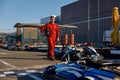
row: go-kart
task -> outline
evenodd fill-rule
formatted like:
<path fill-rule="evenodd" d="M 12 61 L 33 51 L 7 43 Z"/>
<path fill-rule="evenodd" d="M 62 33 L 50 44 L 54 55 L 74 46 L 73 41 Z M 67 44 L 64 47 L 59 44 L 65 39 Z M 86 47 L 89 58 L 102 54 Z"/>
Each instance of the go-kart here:
<path fill-rule="evenodd" d="M 58 48 L 55 48 L 54 50 L 56 59 L 60 59 L 62 61 L 69 61 L 67 62 L 72 61 L 76 61 L 80 59 L 86 59 L 95 60 L 99 60 L 103 59 L 103 56 L 99 55 L 101 54 L 96 53 L 90 49 L 86 47 L 83 47 L 79 49 L 78 48 L 74 47 L 72 47 L 69 45 L 65 45 L 65 47 L 64 45 L 62 49 Z M 82 51 L 80 49 L 84 49 Z"/>
<path fill-rule="evenodd" d="M 62 61 L 72 62 L 76 62 L 80 64 L 83 64 L 87 66 L 92 67 L 99 69 L 101 69 L 107 67 L 111 69 L 113 68 L 117 68 L 120 67 L 120 60 L 116 60 L 110 59 L 108 60 L 103 58 L 105 57 L 101 55 L 90 48 L 86 46 L 82 46 L 84 47 L 77 49 L 79 48 L 68 46 L 70 45 L 67 45 L 65 46 L 61 49 L 57 48 L 59 49 L 56 49 L 55 54 L 56 57 L 58 58 Z"/>
<path fill-rule="evenodd" d="M 68 62 L 64 62 L 66 63 L 60 63 L 55 65 L 49 66 L 44 70 L 43 75 L 44 77 L 50 80 L 114 80 L 116 78 L 116 74 L 110 71 L 106 71 L 93 68 L 78 64 L 79 63 Z"/>

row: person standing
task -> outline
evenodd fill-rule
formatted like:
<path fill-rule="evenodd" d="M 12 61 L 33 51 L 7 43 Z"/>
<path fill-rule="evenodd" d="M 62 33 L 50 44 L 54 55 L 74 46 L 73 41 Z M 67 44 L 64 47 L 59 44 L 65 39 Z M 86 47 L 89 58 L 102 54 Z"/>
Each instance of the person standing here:
<path fill-rule="evenodd" d="M 47 36 L 48 46 L 48 54 L 47 55 L 48 59 L 55 61 L 53 60 L 55 60 L 54 51 L 55 45 L 58 40 L 59 42 L 59 38 L 60 32 L 59 31 L 59 27 L 55 22 L 55 16 L 51 16 L 50 18 L 50 22 L 41 27 L 40 30 L 42 34 Z"/>

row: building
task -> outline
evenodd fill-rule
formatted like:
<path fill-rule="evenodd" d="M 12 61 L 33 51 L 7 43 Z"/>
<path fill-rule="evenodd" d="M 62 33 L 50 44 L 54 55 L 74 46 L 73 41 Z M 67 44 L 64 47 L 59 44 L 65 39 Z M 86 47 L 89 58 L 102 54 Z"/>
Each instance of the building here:
<path fill-rule="evenodd" d="M 103 41 L 103 33 L 107 30 L 111 30 L 112 28 L 112 11 L 113 7 L 118 7 L 119 9 L 119 13 L 120 11 L 120 0 L 79 0 L 77 1 L 72 3 L 61 7 L 61 24 L 69 24 L 74 25 L 80 27 L 77 29 L 73 30 L 73 33 L 75 33 L 75 42 L 78 43 L 82 43 L 88 41 L 92 41 L 96 43 L 102 43 Z M 67 31 L 63 31 L 66 32 L 63 34 L 68 34 L 70 32 L 68 29 Z"/>

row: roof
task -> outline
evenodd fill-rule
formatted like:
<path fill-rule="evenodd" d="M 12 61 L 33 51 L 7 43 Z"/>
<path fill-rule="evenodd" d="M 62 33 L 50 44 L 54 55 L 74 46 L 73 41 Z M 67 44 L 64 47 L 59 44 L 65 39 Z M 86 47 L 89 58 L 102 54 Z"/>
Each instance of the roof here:
<path fill-rule="evenodd" d="M 59 27 L 64 28 L 79 28 L 77 26 L 69 25 L 58 25 Z"/>
<path fill-rule="evenodd" d="M 40 27 L 44 25 L 45 24 L 41 24 L 29 23 L 16 23 L 14 27 Z M 77 28 L 77 26 L 67 25 L 57 25 L 61 28 L 72 28 L 70 29 L 74 28 Z"/>
<path fill-rule="evenodd" d="M 40 27 L 44 25 L 45 24 L 41 24 L 29 23 L 16 23 L 14 27 Z"/>

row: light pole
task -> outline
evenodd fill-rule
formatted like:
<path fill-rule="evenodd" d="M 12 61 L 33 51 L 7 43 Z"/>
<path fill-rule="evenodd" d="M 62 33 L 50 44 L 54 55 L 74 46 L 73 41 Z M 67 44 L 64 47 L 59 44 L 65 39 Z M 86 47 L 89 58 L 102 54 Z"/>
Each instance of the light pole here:
<path fill-rule="evenodd" d="M 98 42 L 97 42 L 99 45 L 100 41 L 100 37 L 99 39 L 100 34 L 99 25 L 99 0 L 98 1 Z"/>
<path fill-rule="evenodd" d="M 88 0 L 88 40 L 89 42 L 89 38 L 90 34 L 89 36 L 90 26 L 90 0 Z"/>

